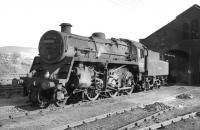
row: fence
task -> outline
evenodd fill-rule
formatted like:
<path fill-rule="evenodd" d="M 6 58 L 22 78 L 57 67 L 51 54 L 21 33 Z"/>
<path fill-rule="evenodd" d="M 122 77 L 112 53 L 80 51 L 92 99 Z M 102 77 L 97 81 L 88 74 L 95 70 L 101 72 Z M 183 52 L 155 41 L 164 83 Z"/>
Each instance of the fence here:
<path fill-rule="evenodd" d="M 9 85 L 13 84 L 12 83 L 12 79 L 16 78 L 19 79 L 20 77 L 24 77 L 28 74 L 22 74 L 12 73 L 10 74 L 0 74 L 0 86 Z"/>

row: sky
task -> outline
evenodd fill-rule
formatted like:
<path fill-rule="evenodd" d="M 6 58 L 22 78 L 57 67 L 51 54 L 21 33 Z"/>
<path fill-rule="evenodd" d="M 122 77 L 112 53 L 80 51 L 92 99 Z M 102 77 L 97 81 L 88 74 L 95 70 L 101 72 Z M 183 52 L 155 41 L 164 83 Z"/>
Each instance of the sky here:
<path fill-rule="evenodd" d="M 200 5 L 200 0 L 0 0 L 0 46 L 14 46 L 33 47 L 37 49 L 40 38 L 46 31 L 51 30 L 55 30 L 60 31 L 60 23 L 70 23 L 73 25 L 71 33 L 84 36 L 90 36 L 94 32 L 104 32 L 107 38 L 115 37 L 116 38 L 126 38 L 131 39 L 137 41 L 148 36 L 171 21 L 175 19 L 176 16 L 195 4 Z"/>

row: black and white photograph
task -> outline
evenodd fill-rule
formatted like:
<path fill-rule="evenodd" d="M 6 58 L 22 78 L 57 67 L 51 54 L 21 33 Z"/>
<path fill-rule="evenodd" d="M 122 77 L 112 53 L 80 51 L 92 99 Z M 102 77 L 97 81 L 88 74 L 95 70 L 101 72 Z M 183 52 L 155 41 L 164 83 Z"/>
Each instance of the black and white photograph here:
<path fill-rule="evenodd" d="M 200 130 L 200 0 L 5 0 L 0 2 L 0 130 L 158 130 Z"/>

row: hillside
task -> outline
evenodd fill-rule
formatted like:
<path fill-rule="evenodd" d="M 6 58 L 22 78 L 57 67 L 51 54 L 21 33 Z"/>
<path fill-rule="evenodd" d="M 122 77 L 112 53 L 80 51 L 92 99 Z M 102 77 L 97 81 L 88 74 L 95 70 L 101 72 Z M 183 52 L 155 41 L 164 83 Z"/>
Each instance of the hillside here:
<path fill-rule="evenodd" d="M 38 53 L 38 50 L 36 48 L 24 47 L 10 46 L 6 46 L 4 47 L 0 47 L 0 75 L 5 74 L 15 73 L 19 73 L 21 74 L 29 72 L 29 70 L 31 66 L 32 62 L 34 58 Z"/>

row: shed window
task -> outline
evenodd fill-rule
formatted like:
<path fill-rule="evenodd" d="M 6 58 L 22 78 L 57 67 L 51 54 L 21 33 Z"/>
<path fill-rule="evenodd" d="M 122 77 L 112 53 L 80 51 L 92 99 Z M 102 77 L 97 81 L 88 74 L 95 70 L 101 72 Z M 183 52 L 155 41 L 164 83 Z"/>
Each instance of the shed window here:
<path fill-rule="evenodd" d="M 189 38 L 189 24 L 188 23 L 184 23 L 182 27 L 182 39 L 184 40 L 188 40 Z"/>
<path fill-rule="evenodd" d="M 192 20 L 191 25 L 191 39 L 199 39 L 200 35 L 199 37 L 199 22 L 196 18 L 195 20 Z"/>

